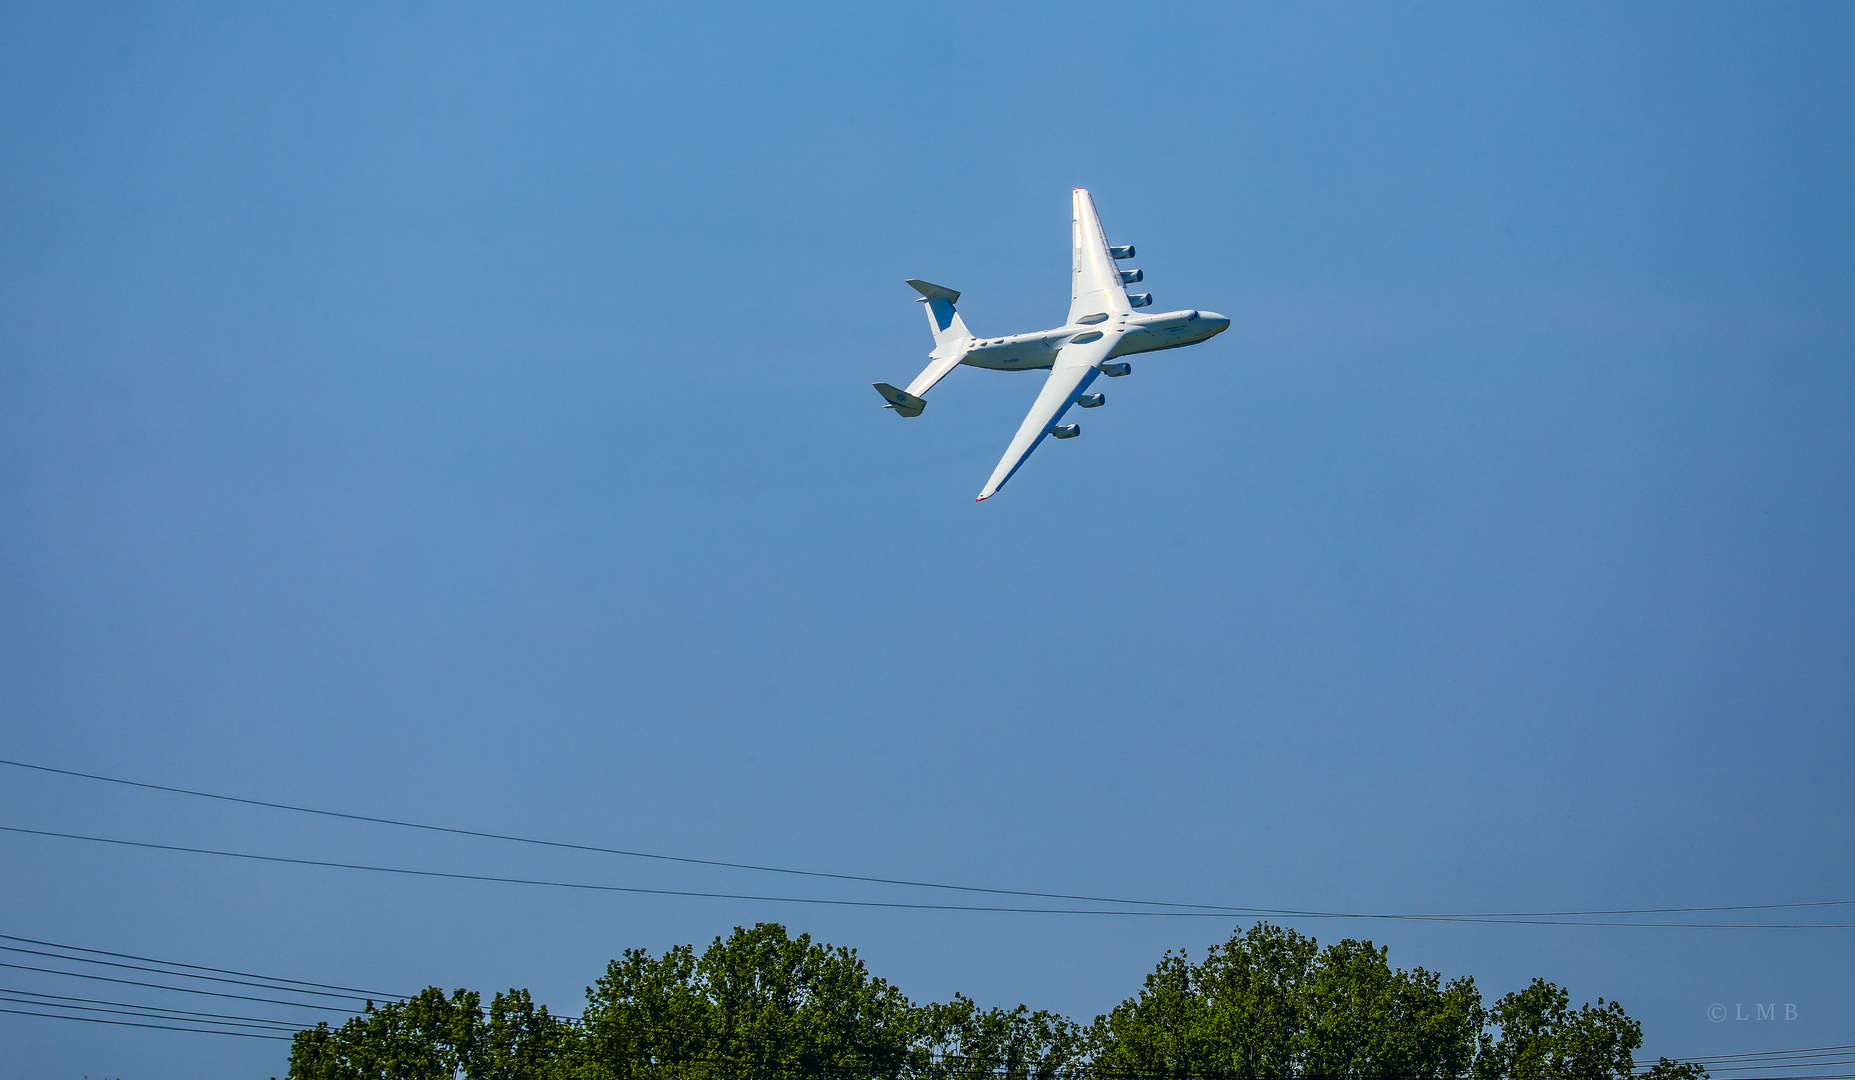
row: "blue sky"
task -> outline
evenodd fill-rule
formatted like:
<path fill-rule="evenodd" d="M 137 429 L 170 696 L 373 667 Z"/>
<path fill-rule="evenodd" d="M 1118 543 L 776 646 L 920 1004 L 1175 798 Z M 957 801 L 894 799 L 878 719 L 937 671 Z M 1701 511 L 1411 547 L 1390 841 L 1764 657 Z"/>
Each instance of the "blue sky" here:
<path fill-rule="evenodd" d="M 0 757 L 269 799 L 719 859 L 1045 890 L 1373 912 L 1636 907 L 1855 899 L 1855 570 L 1855 64 L 1855 9 L 1836 5 L 1415 5 L 480 6 L 7 5 L 0 42 Z M 348 985 L 522 987 L 570 1009 L 609 957 L 771 919 L 853 947 L 917 1000 L 967 995 L 1093 1017 L 1130 993 L 1167 947 L 1203 952 L 1232 922 L 940 914 L 584 895 L 250 864 L 0 835 L 0 933 Z M 1543 975 L 1644 1019 L 1649 1053 L 1712 1053 L 1832 1044 L 1855 1027 L 1855 932 L 1306 922 L 1310 934 L 1372 937 L 1400 964 L 1475 976 L 1490 997 Z M 1206 307 L 1235 320 L 1213 343 L 1138 361 L 1076 441 L 1045 445 L 996 500 L 971 502 L 1035 393 L 1037 376 L 956 370 L 918 421 L 884 412 L 870 382 L 911 379 L 931 346 L 906 276 L 948 284 L 978 334 L 1043 329 L 1066 311 L 1068 189 L 1092 189 L 1113 243 L 1135 243 L 1159 308 Z M 283 855 L 673 888 L 886 898 L 895 894 L 413 836 L 4 770 L 0 824 Z M 0 1015 L 0 1077 L 281 1075 L 276 1046 Z M 1711 1003 L 1795 1002 L 1795 1022 L 1709 1022 Z"/>

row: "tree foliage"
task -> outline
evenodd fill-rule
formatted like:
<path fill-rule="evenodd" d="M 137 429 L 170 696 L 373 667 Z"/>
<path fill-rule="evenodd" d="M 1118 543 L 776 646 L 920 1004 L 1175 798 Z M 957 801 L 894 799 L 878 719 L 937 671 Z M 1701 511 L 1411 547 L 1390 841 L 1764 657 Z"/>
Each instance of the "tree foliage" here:
<path fill-rule="evenodd" d="M 496 995 L 486 1015 L 478 993 L 462 989 L 449 996 L 435 986 L 406 1001 L 377 1007 L 369 1001 L 365 1012 L 333 1030 L 325 1023 L 296 1035 L 291 1054 L 290 1080 L 451 1080 L 459 1076 L 479 1080 L 520 1080 L 558 1075 L 550 1070 L 574 1040 L 574 1029 L 532 1002 L 526 989 Z"/>
<path fill-rule="evenodd" d="M 1439 976 L 1419 968 L 1408 972 L 1391 968 L 1385 949 L 1348 939 L 1321 951 L 1314 939 L 1264 923 L 1238 935 L 1194 965 L 1182 954 L 1167 954 L 1141 992 L 1096 1021 L 1089 1031 L 1093 1060 L 1103 1066 L 1156 1076 L 1226 1075 L 1247 1080 L 1274 1080 L 1291 1077 L 1391 1077 L 1432 1080 L 1467 1076 L 1485 1016 L 1472 979 L 1458 979 L 1441 986 Z"/>
<path fill-rule="evenodd" d="M 958 993 L 950 1002 L 918 1005 L 868 970 L 854 950 L 822 944 L 772 923 L 737 929 L 701 951 L 678 945 L 659 956 L 629 949 L 589 988 L 583 1017 L 557 1018 L 519 989 L 496 995 L 486 1010 L 476 992 L 429 989 L 410 1000 L 374 1006 L 335 1029 L 324 1024 L 295 1036 L 290 1080 L 1121 1080 L 1134 1078 L 1272 1080 L 1707 1080 L 1699 1067 L 1667 1060 L 1639 1074 L 1633 1064 L 1642 1029 L 1613 1001 L 1571 1009 L 1568 991 L 1541 979 L 1486 1008 L 1472 979 L 1391 967 L 1387 949 L 1349 939 L 1325 947 L 1293 930 L 1261 922 L 1209 951 L 1201 962 L 1168 952 L 1138 992 L 1086 1027 L 1051 1012 L 982 1007 Z"/>
<path fill-rule="evenodd" d="M 690 947 L 676 947 L 656 959 L 641 950 L 628 950 L 590 990 L 575 1054 L 577 1075 L 600 1080 L 773 1080 L 778 1077 L 828 1075 L 857 1080 L 901 1074 L 917 1042 L 918 1012 L 896 988 L 870 974 L 853 950 L 813 943 L 808 935 L 790 938 L 782 926 L 762 924 L 717 940 L 698 959 Z"/>

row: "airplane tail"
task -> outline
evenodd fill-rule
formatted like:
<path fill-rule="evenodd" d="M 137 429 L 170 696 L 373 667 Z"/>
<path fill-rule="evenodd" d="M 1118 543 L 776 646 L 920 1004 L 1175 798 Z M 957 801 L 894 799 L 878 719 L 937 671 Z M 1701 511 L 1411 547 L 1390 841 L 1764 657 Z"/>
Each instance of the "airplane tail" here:
<path fill-rule="evenodd" d="M 957 291 L 916 279 L 909 279 L 905 282 L 920 293 L 928 311 L 930 326 L 936 345 L 934 355 L 938 358 L 944 350 L 972 337 L 954 306 L 961 294 Z"/>
<path fill-rule="evenodd" d="M 927 403 L 920 397 L 955 367 L 966 354 L 972 336 L 954 306 L 961 293 L 924 281 L 908 279 L 907 284 L 919 291 L 927 308 L 935 345 L 929 366 L 903 391 L 887 383 L 873 383 L 889 407 L 905 417 L 919 416 Z"/>
<path fill-rule="evenodd" d="M 895 409 L 901 416 L 908 417 L 918 416 L 925 408 L 926 402 L 918 396 L 897 388 L 885 382 L 878 382 L 873 384 L 887 403 L 885 407 Z"/>

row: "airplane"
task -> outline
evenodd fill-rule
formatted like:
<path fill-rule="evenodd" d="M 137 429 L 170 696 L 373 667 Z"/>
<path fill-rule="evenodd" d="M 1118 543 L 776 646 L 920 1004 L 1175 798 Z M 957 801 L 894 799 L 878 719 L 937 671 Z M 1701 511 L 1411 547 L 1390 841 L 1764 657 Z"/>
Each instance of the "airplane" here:
<path fill-rule="evenodd" d="M 918 417 L 927 406 L 923 396 L 957 365 L 1008 371 L 1050 369 L 1043 388 L 976 501 L 990 499 L 1016 472 L 1047 435 L 1066 440 L 1080 435 L 1080 425 L 1060 423 L 1070 406 L 1093 409 L 1105 404 L 1105 394 L 1086 392 L 1097 376 L 1121 377 L 1131 373 L 1131 364 L 1115 358 L 1201 343 L 1228 328 L 1230 319 L 1210 311 L 1183 310 L 1147 315 L 1134 312 L 1153 303 L 1152 293 L 1128 294 L 1125 286 L 1143 281 L 1142 270 L 1119 270 L 1118 260 L 1134 258 L 1134 246 L 1108 246 L 1090 192 L 1076 187 L 1072 194 L 1072 303 L 1065 325 L 1040 332 L 985 338 L 972 336 L 954 306 L 961 293 L 926 281 L 907 279 L 926 306 L 935 344 L 928 367 L 904 390 L 880 381 L 873 384 L 890 408 L 903 417 Z"/>

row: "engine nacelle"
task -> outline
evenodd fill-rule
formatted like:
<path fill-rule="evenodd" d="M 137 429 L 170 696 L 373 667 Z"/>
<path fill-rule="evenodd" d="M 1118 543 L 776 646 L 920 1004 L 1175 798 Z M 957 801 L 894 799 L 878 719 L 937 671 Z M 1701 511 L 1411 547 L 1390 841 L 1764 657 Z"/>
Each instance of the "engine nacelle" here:
<path fill-rule="evenodd" d="M 1136 269 L 1129 271 L 1121 271 L 1120 276 L 1123 284 L 1131 284 L 1141 282 L 1144 277 L 1142 269 Z"/>
<path fill-rule="evenodd" d="M 1149 293 L 1143 293 L 1141 294 L 1129 294 L 1128 301 L 1133 308 L 1142 308 L 1151 306 L 1153 303 L 1153 295 Z"/>
<path fill-rule="evenodd" d="M 1075 424 L 1056 425 L 1050 430 L 1050 434 L 1057 439 L 1068 439 L 1076 437 L 1081 433 L 1080 425 Z"/>
<path fill-rule="evenodd" d="M 1122 377 L 1131 373 L 1131 364 L 1124 362 L 1115 362 L 1113 363 L 1104 363 L 1097 365 L 1098 370 L 1109 377 Z"/>
<path fill-rule="evenodd" d="M 1111 257 L 1116 260 L 1132 258 L 1136 256 L 1136 248 L 1132 245 L 1125 246 L 1111 246 L 1109 250 Z"/>
<path fill-rule="evenodd" d="M 1085 409 L 1097 408 L 1105 404 L 1105 395 L 1100 393 L 1081 395 L 1076 400 L 1076 405 Z"/>

